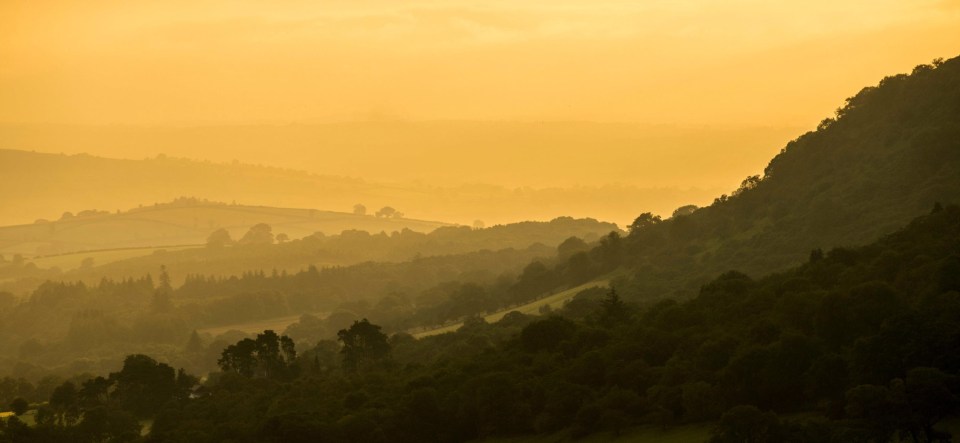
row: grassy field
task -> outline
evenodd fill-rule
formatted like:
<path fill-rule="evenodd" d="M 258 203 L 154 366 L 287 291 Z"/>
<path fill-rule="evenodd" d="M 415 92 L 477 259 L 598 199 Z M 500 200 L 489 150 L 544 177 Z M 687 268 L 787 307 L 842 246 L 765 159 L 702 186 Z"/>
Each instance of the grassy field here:
<path fill-rule="evenodd" d="M 39 267 L 46 269 L 56 267 L 66 271 L 79 268 L 82 262 L 87 258 L 92 258 L 95 266 L 106 264 L 131 258 L 149 255 L 159 250 L 176 251 L 198 248 L 203 245 L 185 245 L 183 246 L 149 247 L 141 248 L 129 248 L 80 252 L 35 258 L 31 261 Z"/>
<path fill-rule="evenodd" d="M 18 419 L 29 426 L 36 426 L 36 419 L 35 421 L 36 414 L 36 409 L 30 409 L 22 415 L 18 417 Z M 12 412 L 0 412 L 0 420 L 5 420 L 14 415 Z"/>
<path fill-rule="evenodd" d="M 139 422 L 141 429 L 140 436 L 146 436 L 150 434 L 154 421 L 153 419 L 149 419 L 145 420 L 140 420 Z"/>
<path fill-rule="evenodd" d="M 203 334 L 207 333 L 215 337 L 226 332 L 233 330 L 240 331 L 249 334 L 261 333 L 265 330 L 272 330 L 280 334 L 290 325 L 297 322 L 303 314 L 299 314 L 288 316 L 248 322 L 207 328 L 201 329 L 196 332 Z M 321 318 L 327 317 L 328 313 L 310 313 Z"/>
<path fill-rule="evenodd" d="M 491 314 L 484 317 L 485 321 L 492 323 L 496 322 L 503 318 L 507 313 L 516 311 L 525 314 L 537 315 L 543 306 L 548 305 L 553 309 L 558 309 L 562 307 L 564 302 L 572 298 L 578 293 L 586 289 L 597 287 L 608 287 L 611 278 L 604 279 L 596 280 L 556 293 L 526 304 Z M 409 331 L 414 337 L 419 338 L 451 332 L 453 332 L 463 326 L 462 322 L 457 323 L 438 328 L 424 331 L 420 329 Z"/>
<path fill-rule="evenodd" d="M 405 229 L 427 233 L 446 223 L 408 219 L 383 218 L 367 215 L 307 209 L 215 204 L 149 206 L 118 213 L 100 214 L 32 224 L 0 227 L 0 254 L 33 257 L 82 251 L 156 247 L 175 245 L 203 244 L 210 233 L 219 228 L 227 229 L 234 239 L 240 239 L 252 225 L 266 223 L 272 226 L 274 234 L 284 233 L 293 240 L 318 232 L 338 234 L 345 230 L 354 229 L 373 233 L 401 231 Z"/>

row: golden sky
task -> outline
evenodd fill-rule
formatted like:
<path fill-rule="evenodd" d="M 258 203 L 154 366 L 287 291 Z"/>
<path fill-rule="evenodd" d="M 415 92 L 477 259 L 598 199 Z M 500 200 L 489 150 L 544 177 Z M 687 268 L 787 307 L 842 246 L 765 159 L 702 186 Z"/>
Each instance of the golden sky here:
<path fill-rule="evenodd" d="M 556 0 L 544 1 L 349 1 L 87 0 L 83 1 L 7 0 L 0 2 L 0 123 L 174 125 L 315 122 L 380 119 L 419 120 L 577 120 L 711 126 L 813 126 L 863 86 L 874 84 L 885 75 L 909 71 L 914 65 L 960 54 L 960 2 L 955 0 L 661 1 Z"/>

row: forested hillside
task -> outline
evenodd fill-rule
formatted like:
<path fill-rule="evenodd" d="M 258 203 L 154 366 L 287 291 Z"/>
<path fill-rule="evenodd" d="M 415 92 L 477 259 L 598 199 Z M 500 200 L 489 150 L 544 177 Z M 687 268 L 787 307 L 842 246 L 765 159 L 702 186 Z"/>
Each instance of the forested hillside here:
<path fill-rule="evenodd" d="M 536 243 L 554 247 L 572 236 L 590 242 L 619 229 L 615 224 L 589 219 L 557 218 L 548 222 L 524 222 L 480 228 L 449 226 L 403 219 L 270 208 L 249 208 L 220 205 L 214 207 L 228 214 L 252 212 L 246 222 L 261 220 L 240 230 L 235 227 L 245 219 L 233 220 L 233 229 L 215 228 L 192 240 L 203 242 L 198 245 L 100 251 L 30 259 L 0 256 L 0 290 L 24 296 L 46 280 L 75 281 L 96 284 L 103 278 L 118 280 L 141 277 L 166 267 L 173 285 L 180 286 L 188 276 L 225 277 L 260 271 L 297 272 L 309 266 L 322 267 L 347 266 L 367 261 L 399 262 L 421 257 L 467 253 L 481 250 L 524 249 Z M 340 229 L 328 234 L 314 230 L 301 238 L 286 232 L 302 232 L 310 226 Z M 112 229 L 119 229 L 116 224 L 102 223 L 105 236 Z M 177 208 L 188 214 L 198 208 L 192 204 Z M 298 230 L 290 231 L 291 224 L 298 225 Z"/>
<path fill-rule="evenodd" d="M 804 261 L 811 249 L 865 244 L 906 224 L 912 218 L 927 211 L 935 202 L 957 203 L 960 195 L 960 58 L 917 66 L 912 73 L 884 78 L 877 86 L 864 88 L 814 130 L 789 143 L 768 165 L 763 176 L 747 177 L 736 191 L 719 197 L 707 208 L 681 207 L 668 220 L 647 212 L 637 217 L 625 238 L 612 236 L 589 253 L 573 255 L 552 265 L 548 271 L 554 287 L 562 287 L 572 280 L 583 280 L 621 268 L 628 270 L 626 279 L 617 283 L 626 299 L 652 301 L 666 298 L 694 296 L 701 285 L 725 270 L 737 269 L 752 273 L 767 273 Z"/>
<path fill-rule="evenodd" d="M 651 217 L 638 217 L 624 246 L 624 263 L 636 271 L 630 285 L 624 288 L 629 297 L 661 297 L 677 290 L 689 295 L 705 280 L 729 268 L 752 272 L 770 272 L 801 261 L 812 248 L 861 245 L 895 230 L 937 202 L 956 203 L 960 194 L 960 58 L 918 66 L 910 75 L 903 74 L 885 78 L 877 86 L 864 88 L 816 129 L 791 142 L 768 165 L 763 176 L 748 177 L 731 196 L 720 196 L 711 206 L 661 222 Z"/>
<path fill-rule="evenodd" d="M 223 377 L 206 397 L 161 411 L 152 432 L 156 441 L 172 441 L 190 436 L 198 441 L 314 441 L 460 441 L 493 436 L 559 432 L 576 437 L 597 432 L 617 433 L 642 423 L 664 426 L 718 419 L 713 441 L 828 442 L 870 441 L 886 442 L 896 434 L 920 442 L 943 438 L 937 422 L 956 413 L 960 400 L 960 244 L 960 207 L 936 208 L 932 214 L 917 219 L 905 229 L 866 247 L 815 250 L 803 266 L 757 279 L 732 270 L 707 284 L 688 302 L 665 301 L 643 310 L 620 300 L 616 293 L 586 293 L 556 316 L 541 318 L 512 315 L 495 324 L 474 323 L 453 334 L 416 340 L 401 334 L 388 338 L 362 321 L 341 332 L 342 349 L 324 343 L 306 352 L 280 376 L 250 374 L 230 363 L 231 347 L 222 354 Z M 777 418 L 801 413 L 803 418 Z M 353 333 L 365 340 L 350 341 Z"/>
<path fill-rule="evenodd" d="M 940 441 L 948 435 L 937 424 L 960 408 L 960 347 L 960 207 L 936 207 L 930 215 L 915 220 L 907 228 L 866 247 L 814 250 L 803 266 L 757 279 L 733 270 L 708 283 L 690 302 L 665 301 L 645 309 L 622 301 L 615 291 L 584 294 L 557 315 L 541 318 L 514 314 L 495 324 L 474 322 L 455 333 L 415 340 L 406 334 L 385 335 L 365 318 L 340 331 L 338 340 L 297 351 L 294 341 L 270 331 L 225 347 L 218 360 L 222 373 L 199 392 L 187 387 L 197 380 L 144 356 L 129 356 L 120 371 L 107 378 L 66 381 L 36 413 L 40 425 L 29 429 L 13 418 L 1 435 L 9 441 L 105 438 L 137 435 L 137 418 L 156 417 L 147 441 L 237 442 L 282 441 L 464 441 L 479 438 L 539 433 L 564 438 L 604 432 L 612 438 L 641 423 L 668 426 L 717 419 L 711 442 L 773 441 L 782 442 L 887 442 L 896 436 L 914 441 Z M 137 388 L 151 395 L 136 397 Z"/>

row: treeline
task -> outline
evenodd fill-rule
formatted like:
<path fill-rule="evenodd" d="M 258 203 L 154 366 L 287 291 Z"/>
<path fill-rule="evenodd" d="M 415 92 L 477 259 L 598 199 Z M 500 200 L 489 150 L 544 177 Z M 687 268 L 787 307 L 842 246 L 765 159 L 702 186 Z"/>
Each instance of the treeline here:
<path fill-rule="evenodd" d="M 212 231 L 207 247 L 178 250 L 158 250 L 150 255 L 82 268 L 64 272 L 58 269 L 42 269 L 22 260 L 20 265 L 0 263 L 0 277 L 7 276 L 10 280 L 0 284 L 0 289 L 19 293 L 28 292 L 46 279 L 66 281 L 83 281 L 88 284 L 95 284 L 104 277 L 116 280 L 154 273 L 162 265 L 168 265 L 172 281 L 178 286 L 188 274 L 225 277 L 253 271 L 278 269 L 294 272 L 311 265 L 319 267 L 344 266 L 370 261 L 381 262 L 403 262 L 419 257 L 447 256 L 485 250 L 524 249 L 536 244 L 554 247 L 572 235 L 592 242 L 612 231 L 620 231 L 615 224 L 584 218 L 559 217 L 548 222 L 522 222 L 477 229 L 466 227 L 442 227 L 428 233 L 404 229 L 399 231 L 371 233 L 361 230 L 347 230 L 335 235 L 314 234 L 300 239 L 284 239 L 285 233 L 275 232 L 267 223 L 252 226 L 266 232 L 254 232 L 254 237 L 242 242 L 251 232 L 234 240 L 226 230 Z"/>
<path fill-rule="evenodd" d="M 348 267 L 308 268 L 295 273 L 255 271 L 231 277 L 189 275 L 182 286 L 174 288 L 165 267 L 157 284 L 151 276 L 117 281 L 104 278 L 97 284 L 44 282 L 26 301 L 0 307 L 0 332 L 5 332 L 0 341 L 0 348 L 8 351 L 0 363 L 22 375 L 43 376 L 45 369 L 84 361 L 72 371 L 101 371 L 118 357 L 117 353 L 149 350 L 152 354 L 197 371 L 209 368 L 211 351 L 188 357 L 182 349 L 192 330 L 306 313 L 330 314 L 329 320 L 307 315 L 291 327 L 292 334 L 311 342 L 332 338 L 344 322 L 367 316 L 391 331 L 439 325 L 460 320 L 479 313 L 498 311 L 522 304 L 554 291 L 574 286 L 610 272 L 620 266 L 621 237 L 614 231 L 597 241 L 596 248 L 576 236 L 568 238 L 555 249 L 538 244 L 523 250 L 484 251 L 450 256 L 424 257 L 401 263 L 365 263 Z M 214 344 L 219 337 L 204 337 L 205 343 Z"/>
<path fill-rule="evenodd" d="M 536 242 L 523 249 L 482 250 L 468 253 L 437 256 L 422 255 L 403 262 L 367 262 L 351 266 L 318 268 L 313 265 L 291 273 L 284 270 L 250 271 L 228 277 L 188 274 L 178 288 L 172 274 L 195 270 L 188 261 L 170 260 L 171 267 L 158 266 L 162 282 L 156 284 L 150 276 L 118 280 L 104 278 L 92 283 L 44 282 L 24 300 L 18 302 L 12 294 L 0 294 L 0 350 L 4 351 L 0 366 L 11 372 L 37 380 L 48 368 L 63 372 L 68 364 L 84 363 L 69 371 L 102 371 L 124 353 L 146 351 L 194 370 L 203 370 L 211 365 L 183 355 L 183 346 L 192 330 L 306 313 L 338 313 L 351 319 L 367 316 L 396 331 L 424 323 L 435 324 L 473 314 L 473 304 L 450 310 L 448 295 L 463 285 L 482 287 L 498 285 L 508 289 L 493 307 L 509 306 L 539 295 L 542 288 L 531 281 L 540 259 L 549 261 L 559 250 Z M 217 253 L 224 251 L 246 251 L 239 254 L 266 254 L 255 265 L 261 266 L 273 250 L 288 246 L 309 251 L 311 242 L 329 241 L 342 246 L 375 251 L 377 242 L 394 245 L 434 245 L 438 248 L 468 248 L 483 244 L 496 244 L 557 238 L 569 233 L 584 233 L 590 239 L 599 235 L 595 230 L 616 226 L 590 220 L 562 217 L 546 223 L 527 222 L 478 230 L 449 228 L 427 235 L 406 231 L 389 236 L 353 232 L 325 238 L 319 236 L 283 244 L 207 248 Z M 586 242 L 571 236 L 559 249 L 561 253 L 589 249 Z M 322 336 L 310 333 L 315 339 L 332 338 L 341 322 L 334 321 L 333 329 L 324 327 Z M 171 254 L 156 254 L 151 260 L 172 259 Z M 420 309 L 440 305 L 434 310 L 415 316 Z M 518 272 L 533 261 L 534 265 L 517 277 Z M 204 337 L 205 342 L 212 343 L 218 337 Z"/>
<path fill-rule="evenodd" d="M 209 368 L 212 360 L 183 354 L 191 330 L 311 312 L 316 313 L 346 312 L 356 317 L 366 315 L 396 322 L 406 319 L 414 309 L 422 292 L 450 281 L 469 282 L 485 285 L 498 279 L 515 280 L 514 272 L 537 257 L 554 255 L 557 250 L 540 245 L 521 250 L 486 251 L 440 257 L 431 257 L 400 263 L 367 263 L 349 267 L 317 269 L 313 267 L 294 273 L 257 271 L 230 278 L 192 277 L 183 285 L 175 289 L 165 270 L 156 281 L 149 276 L 119 281 L 104 279 L 96 284 L 46 282 L 25 301 L 0 304 L 0 365 L 6 373 L 16 373 L 36 380 L 49 370 L 101 372 L 125 353 L 146 352 L 194 370 Z M 206 344 L 215 341 L 217 337 L 204 337 Z"/>
<path fill-rule="evenodd" d="M 175 397 L 155 405 L 156 420 L 146 441 L 465 441 L 485 437 L 559 433 L 575 437 L 600 432 L 618 434 L 639 423 L 666 426 L 717 420 L 712 441 L 844 442 L 937 441 L 946 437 L 937 424 L 960 406 L 960 206 L 936 207 L 932 214 L 917 219 L 906 228 L 866 247 L 812 251 L 803 266 L 758 279 L 730 270 L 701 288 L 697 297 L 683 303 L 671 299 L 646 308 L 622 301 L 615 291 L 586 291 L 553 316 L 533 317 L 513 313 L 494 325 L 476 319 L 457 332 L 418 340 L 401 333 L 388 338 L 377 326 L 362 319 L 339 331 L 339 342 L 326 341 L 298 354 L 285 338 L 269 332 L 223 349 L 220 360 L 221 371 L 191 398 Z M 6 439 L 16 441 L 16 432 L 55 432 L 7 425 Z M 59 425 L 60 433 L 82 428 L 86 415 L 74 425 Z"/>

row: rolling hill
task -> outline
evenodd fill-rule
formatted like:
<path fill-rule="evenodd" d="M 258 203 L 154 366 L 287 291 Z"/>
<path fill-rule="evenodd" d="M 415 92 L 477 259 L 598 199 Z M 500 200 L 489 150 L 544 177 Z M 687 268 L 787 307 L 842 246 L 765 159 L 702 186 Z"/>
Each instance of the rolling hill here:
<path fill-rule="evenodd" d="M 373 232 L 392 232 L 407 229 L 419 232 L 428 232 L 446 223 L 398 218 L 387 218 L 365 215 L 309 209 L 280 208 L 212 203 L 190 199 L 182 199 L 171 203 L 142 207 L 115 213 L 92 211 L 86 214 L 68 215 L 54 221 L 40 221 L 32 224 L 0 227 L 0 255 L 48 256 L 73 252 L 204 244 L 212 231 L 222 228 L 227 229 L 233 238 L 240 238 L 253 224 L 264 223 L 271 225 L 274 234 L 284 233 L 291 239 L 299 238 L 319 232 L 329 235 L 352 229 Z"/>
<path fill-rule="evenodd" d="M 0 139 L 0 177 L 4 177 L 4 186 L 0 193 L 0 225 L 29 224 L 38 219 L 58 220 L 65 211 L 76 213 L 92 210 L 116 211 L 170 201 L 185 195 L 223 202 L 239 202 L 255 206 L 291 208 L 315 208 L 350 212 L 355 204 L 365 204 L 371 213 L 384 206 L 391 206 L 414 219 L 440 220 L 467 225 L 481 219 L 486 225 L 503 224 L 524 220 L 549 220 L 560 216 L 589 217 L 623 223 L 642 209 L 668 213 L 678 206 L 708 202 L 722 188 L 688 185 L 635 185 L 613 182 L 603 185 L 526 187 L 477 183 L 441 184 L 421 180 L 395 181 L 372 175 L 368 180 L 241 163 L 215 163 L 162 156 L 136 160 L 98 157 L 84 154 L 67 155 L 7 149 L 19 145 Z M 465 165 L 437 165 L 440 169 Z M 534 167 L 547 168 L 546 164 L 535 163 Z M 758 170 L 760 164 L 743 170 Z M 193 227 L 190 218 L 186 227 Z"/>
<path fill-rule="evenodd" d="M 711 206 L 661 222 L 651 217 L 638 219 L 624 243 L 623 264 L 634 272 L 625 293 L 630 297 L 647 298 L 694 294 L 702 284 L 725 270 L 735 269 L 752 274 L 770 273 L 804 261 L 813 249 L 862 245 L 904 226 L 912 218 L 928 212 L 937 202 L 943 205 L 960 203 L 960 57 L 916 67 L 912 73 L 886 77 L 876 86 L 868 87 L 846 100 L 846 104 L 813 130 L 790 142 L 768 165 L 763 176 L 748 177 L 733 194 L 719 196 Z"/>
<path fill-rule="evenodd" d="M 373 209 L 390 204 L 415 218 L 470 224 L 478 218 L 490 225 L 525 220 L 548 220 L 558 216 L 590 217 L 624 223 L 643 210 L 666 214 L 685 203 L 702 205 L 746 175 L 759 172 L 778 146 L 802 132 L 800 127 L 685 127 L 631 123 L 471 121 L 363 121 L 321 124 L 192 126 L 176 127 L 21 125 L 0 123 L 0 176 L 5 177 L 4 198 L 8 210 L 0 212 L 0 225 L 31 222 L 36 218 L 58 217 L 61 212 L 97 208 L 111 211 L 191 195 L 222 201 L 277 207 L 299 207 L 347 210 L 360 202 Z"/>

